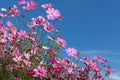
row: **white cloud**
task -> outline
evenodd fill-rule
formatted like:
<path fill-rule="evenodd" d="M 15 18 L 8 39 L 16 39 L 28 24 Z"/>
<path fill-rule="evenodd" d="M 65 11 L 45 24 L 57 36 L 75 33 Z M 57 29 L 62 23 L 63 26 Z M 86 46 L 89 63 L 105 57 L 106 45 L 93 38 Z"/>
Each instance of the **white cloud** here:
<path fill-rule="evenodd" d="M 120 74 L 114 74 L 110 76 L 109 80 L 120 80 Z"/>
<path fill-rule="evenodd" d="M 109 51 L 103 50 L 82 50 L 84 51 L 79 51 L 83 54 L 91 54 L 104 53 L 109 53 Z"/>

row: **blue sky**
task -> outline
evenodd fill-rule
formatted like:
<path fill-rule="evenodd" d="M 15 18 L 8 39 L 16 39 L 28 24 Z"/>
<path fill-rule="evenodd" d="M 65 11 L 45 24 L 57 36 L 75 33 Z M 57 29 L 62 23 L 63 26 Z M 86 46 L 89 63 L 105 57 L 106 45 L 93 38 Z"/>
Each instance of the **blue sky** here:
<path fill-rule="evenodd" d="M 100 55 L 100 56 L 108 59 L 109 60 L 109 64 L 113 66 L 113 68 L 119 69 L 117 75 L 120 75 L 119 70 L 120 72 L 120 57 L 119 59 L 120 53 L 120 0 L 35 0 L 41 4 L 44 3 L 51 3 L 57 8 L 60 10 L 63 16 L 64 17 L 62 22 L 58 22 L 56 25 L 56 27 L 60 28 L 63 33 L 68 45 L 68 47 L 74 47 L 79 51 L 81 51 L 81 56 L 89 56 Z M 1 0 L 0 5 L 0 7 L 7 7 L 7 5 L 14 3 L 15 0 L 12 1 L 11 3 L 10 0 Z M 118 77 L 120 80 L 119 76 Z"/>

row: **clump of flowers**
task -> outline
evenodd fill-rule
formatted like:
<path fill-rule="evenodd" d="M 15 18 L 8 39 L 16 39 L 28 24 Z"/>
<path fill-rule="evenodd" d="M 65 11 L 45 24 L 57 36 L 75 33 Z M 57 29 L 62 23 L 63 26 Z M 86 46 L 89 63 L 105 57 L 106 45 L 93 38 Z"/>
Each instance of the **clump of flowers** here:
<path fill-rule="evenodd" d="M 113 72 L 114 72 L 109 65 L 106 64 L 108 60 L 96 56 L 92 59 L 88 59 L 87 57 L 81 58 L 80 57 L 80 52 L 78 52 L 75 48 L 71 47 L 66 48 L 67 46 L 66 40 L 63 39 L 60 34 L 60 29 L 58 29 L 54 23 L 56 20 L 60 20 L 62 19 L 61 14 L 59 10 L 54 8 L 52 4 L 42 4 L 42 11 L 47 15 L 33 15 L 36 17 L 32 18 L 30 18 L 25 14 L 27 13 L 32 14 L 34 13 L 28 11 L 35 9 L 40 7 L 39 6 L 34 0 L 19 0 L 17 4 L 23 8 L 21 9 L 18 9 L 17 5 L 12 6 L 7 9 L 2 8 L 1 10 L 2 10 L 0 14 L 0 62 L 0 80 L 104 80 L 104 77 L 109 77 L 112 71 Z M 61 57 L 60 53 L 61 49 L 65 49 L 67 55 L 70 56 L 67 58 Z M 68 58 L 73 56 L 74 61 L 73 61 Z M 26 13 L 21 13 L 22 9 L 22 11 Z M 8 18 L 5 20 L 4 22 L 4 18 Z M 80 63 L 84 63 L 81 66 Z M 16 27 L 20 28 L 22 29 L 16 29 L 18 28 Z"/>

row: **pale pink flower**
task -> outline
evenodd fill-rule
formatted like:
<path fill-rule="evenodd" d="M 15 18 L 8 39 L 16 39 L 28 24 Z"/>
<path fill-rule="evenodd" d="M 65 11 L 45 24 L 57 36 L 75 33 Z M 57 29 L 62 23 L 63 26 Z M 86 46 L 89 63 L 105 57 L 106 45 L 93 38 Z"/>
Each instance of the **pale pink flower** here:
<path fill-rule="evenodd" d="M 99 62 L 102 62 L 100 63 L 104 64 L 108 61 L 105 59 L 100 59 Z"/>
<path fill-rule="evenodd" d="M 23 54 L 26 59 L 29 60 L 30 60 L 30 56 L 32 56 L 28 53 L 25 53 Z"/>
<path fill-rule="evenodd" d="M 52 8 L 52 4 L 48 3 L 50 4 L 43 4 L 40 6 L 44 9 Z"/>
<path fill-rule="evenodd" d="M 94 59 L 97 60 L 103 64 L 104 64 L 108 61 L 106 59 L 102 59 L 98 56 L 95 56 Z"/>
<path fill-rule="evenodd" d="M 78 56 L 76 55 L 74 57 L 78 62 Z"/>
<path fill-rule="evenodd" d="M 32 75 L 36 77 L 38 76 L 45 77 L 47 76 L 47 69 L 46 71 L 45 67 L 41 66 L 37 66 L 37 68 L 33 70 L 35 71 L 35 75 Z"/>
<path fill-rule="evenodd" d="M 37 26 L 32 23 L 34 22 L 30 22 L 26 25 L 33 29 Z"/>
<path fill-rule="evenodd" d="M 54 26 L 50 24 L 45 24 L 44 26 L 44 30 L 48 32 L 50 32 L 54 30 Z"/>
<path fill-rule="evenodd" d="M 22 60 L 25 65 L 29 67 L 33 66 L 32 65 L 32 62 L 29 61 L 24 59 L 25 60 Z"/>
<path fill-rule="evenodd" d="M 17 56 L 17 55 L 13 58 L 12 59 L 13 61 L 18 63 L 22 61 L 22 56 Z"/>
<path fill-rule="evenodd" d="M 59 43 L 57 44 L 63 47 L 67 46 L 66 45 L 66 41 L 60 38 L 59 39 L 58 37 L 56 42 Z"/>
<path fill-rule="evenodd" d="M 23 9 L 29 11 L 27 10 L 36 9 L 38 6 L 39 5 L 32 0 L 28 1 L 30 2 L 26 2 L 27 6 L 22 6 Z"/>
<path fill-rule="evenodd" d="M 13 35 L 16 35 L 17 31 L 16 27 L 14 26 L 12 22 L 8 21 L 7 24 L 8 27 L 10 31 Z"/>
<path fill-rule="evenodd" d="M 7 16 L 7 14 L 1 13 L 0 12 L 0 17 L 3 18 Z"/>
<path fill-rule="evenodd" d="M 18 5 L 22 5 L 26 4 L 26 0 L 19 0 L 18 3 Z"/>
<path fill-rule="evenodd" d="M 46 10 L 47 16 L 47 17 L 49 20 L 53 20 L 57 19 L 61 16 L 61 12 L 60 14 L 59 10 L 53 8 L 49 8 Z"/>
<path fill-rule="evenodd" d="M 20 9 L 19 11 L 16 5 L 14 5 L 14 6 L 9 8 L 9 11 L 8 16 L 13 17 L 15 17 L 19 15 L 20 13 Z"/>
<path fill-rule="evenodd" d="M 99 61 L 101 58 L 99 56 L 95 56 L 94 59 Z"/>
<path fill-rule="evenodd" d="M 39 16 L 36 18 L 32 18 L 33 24 L 36 26 L 40 26 L 41 25 L 46 21 L 45 18 L 41 17 L 43 16 Z"/>
<path fill-rule="evenodd" d="M 2 43 L 3 44 L 7 42 L 7 39 L 2 38 L 1 40 L 0 38 L 0 45 Z"/>
<path fill-rule="evenodd" d="M 68 55 L 69 56 L 75 57 L 73 56 L 77 55 L 77 50 L 74 48 L 68 48 L 67 47 L 66 52 Z"/>
<path fill-rule="evenodd" d="M 8 31 L 7 33 L 8 28 L 3 26 L 1 22 L 0 27 L 0 38 L 2 38 L 3 40 L 0 41 L 4 42 L 4 39 L 6 39 L 8 36 Z"/>
<path fill-rule="evenodd" d="M 114 69 L 112 69 L 112 70 L 110 71 L 114 73 L 118 71 Z"/>
<path fill-rule="evenodd" d="M 18 35 L 24 38 L 29 38 L 29 36 L 27 32 L 25 31 L 20 30 L 18 33 Z"/>
<path fill-rule="evenodd" d="M 75 74 L 75 70 L 74 72 L 73 68 L 68 68 L 67 70 L 69 74 Z"/>
<path fill-rule="evenodd" d="M 22 6 L 22 10 L 23 9 L 27 11 L 31 10 L 30 9 L 30 7 L 26 6 Z"/>
<path fill-rule="evenodd" d="M 21 80 L 23 79 L 19 77 L 15 77 L 14 80 Z"/>

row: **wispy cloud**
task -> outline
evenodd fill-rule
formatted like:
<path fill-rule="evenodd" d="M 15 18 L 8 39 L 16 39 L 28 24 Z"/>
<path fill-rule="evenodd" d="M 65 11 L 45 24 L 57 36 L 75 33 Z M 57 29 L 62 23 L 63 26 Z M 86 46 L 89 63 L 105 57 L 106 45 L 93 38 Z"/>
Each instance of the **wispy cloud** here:
<path fill-rule="evenodd" d="M 114 74 L 110 76 L 109 80 L 120 80 L 120 74 Z"/>
<path fill-rule="evenodd" d="M 104 53 L 108 53 L 110 51 L 104 50 L 82 50 L 84 51 L 79 51 L 83 54 L 95 54 Z"/>

